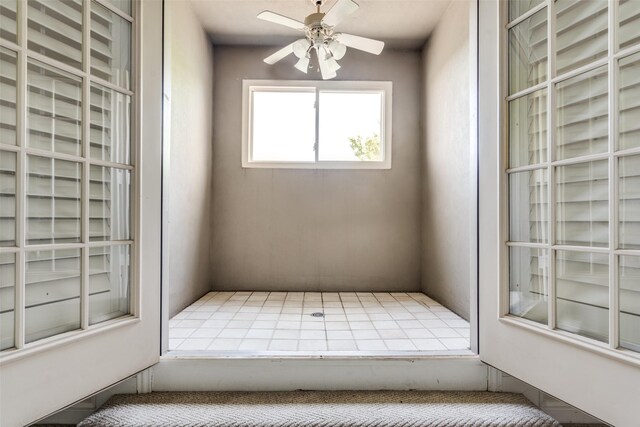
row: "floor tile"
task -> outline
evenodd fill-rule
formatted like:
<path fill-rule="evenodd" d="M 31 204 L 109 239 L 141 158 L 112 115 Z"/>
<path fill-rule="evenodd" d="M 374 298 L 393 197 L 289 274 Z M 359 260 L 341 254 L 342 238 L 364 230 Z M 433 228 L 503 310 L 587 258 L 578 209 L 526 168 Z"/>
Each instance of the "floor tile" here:
<path fill-rule="evenodd" d="M 216 351 L 276 353 L 289 352 L 331 354 L 342 354 L 356 352 L 390 353 L 401 352 L 435 351 L 456 354 L 471 354 L 468 349 L 470 332 L 468 322 L 422 293 L 348 292 L 339 293 L 299 292 L 212 292 L 204 296 L 171 319 L 169 325 L 169 349 L 181 351 Z M 311 317 L 314 312 L 323 312 L 325 317 Z"/>
<path fill-rule="evenodd" d="M 356 343 L 358 350 L 375 350 L 384 351 L 388 350 L 386 344 L 381 340 L 377 340 L 356 340 Z"/>
<path fill-rule="evenodd" d="M 451 328 L 431 328 L 430 330 L 433 335 L 438 338 L 460 338 L 459 334 L 453 329 Z"/>
<path fill-rule="evenodd" d="M 243 339 L 238 347 L 238 350 L 251 350 L 256 351 L 267 350 L 271 341 L 267 339 Z"/>
<path fill-rule="evenodd" d="M 272 337 L 274 339 L 290 339 L 295 340 L 300 339 L 301 331 L 298 329 L 276 329 Z"/>
<path fill-rule="evenodd" d="M 344 331 L 338 330 L 328 330 L 326 331 L 327 335 L 327 339 L 330 340 L 336 340 L 353 339 L 352 331 L 348 330 Z"/>
<path fill-rule="evenodd" d="M 376 332 L 384 339 L 400 339 L 407 338 L 407 336 L 403 330 L 401 329 L 380 329 Z"/>
<path fill-rule="evenodd" d="M 223 329 L 215 328 L 206 328 L 202 327 L 195 330 L 190 336 L 190 338 L 214 338 L 218 336 L 218 335 L 222 330 Z"/>
<path fill-rule="evenodd" d="M 448 350 L 460 350 L 469 348 L 469 341 L 463 338 L 440 338 L 440 340 Z"/>
<path fill-rule="evenodd" d="M 413 350 L 417 350 L 417 347 L 413 344 L 411 340 L 405 339 L 385 339 L 384 342 L 387 347 L 391 350 L 408 351 Z"/>
<path fill-rule="evenodd" d="M 303 340 L 298 341 L 298 351 L 327 351 L 327 342 L 324 340 Z"/>
<path fill-rule="evenodd" d="M 297 350 L 298 340 L 271 340 L 270 344 L 268 348 L 269 350 L 280 351 L 293 351 Z"/>
<path fill-rule="evenodd" d="M 208 348 L 208 350 L 216 350 L 221 351 L 228 350 L 237 350 L 242 340 L 241 339 L 221 338 L 215 338 L 212 342 Z"/>
<path fill-rule="evenodd" d="M 217 338 L 244 338 L 248 332 L 248 329 L 224 329 L 218 334 Z"/>
<path fill-rule="evenodd" d="M 358 349 L 354 340 L 328 340 L 328 349 L 332 351 L 354 351 Z"/>
<path fill-rule="evenodd" d="M 176 348 L 179 350 L 206 350 L 212 342 L 214 340 L 210 338 L 187 338 Z"/>
<path fill-rule="evenodd" d="M 249 330 L 245 336 L 246 339 L 269 339 L 273 336 L 274 330 L 272 329 L 257 329 L 253 328 Z"/>
<path fill-rule="evenodd" d="M 413 339 L 412 341 L 416 347 L 420 350 L 425 351 L 429 351 L 446 350 L 447 348 L 437 339 Z"/>

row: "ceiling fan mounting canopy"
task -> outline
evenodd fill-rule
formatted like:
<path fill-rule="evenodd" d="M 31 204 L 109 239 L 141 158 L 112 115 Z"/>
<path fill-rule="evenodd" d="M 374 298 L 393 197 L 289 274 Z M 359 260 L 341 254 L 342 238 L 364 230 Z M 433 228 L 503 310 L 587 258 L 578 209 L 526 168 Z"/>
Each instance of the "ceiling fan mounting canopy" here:
<path fill-rule="evenodd" d="M 336 77 L 336 72 L 340 67 L 337 61 L 344 56 L 348 47 L 379 55 L 384 47 L 383 42 L 354 35 L 334 32 L 334 28 L 344 19 L 356 11 L 360 7 L 352 0 L 339 0 L 325 13 L 320 12 L 320 8 L 324 4 L 324 0 L 310 0 L 317 8 L 316 12 L 307 16 L 303 22 L 269 11 L 260 12 L 257 18 L 305 32 L 305 38 L 297 40 L 264 59 L 267 64 L 274 64 L 292 53 L 300 59 L 294 67 L 306 73 L 308 69 L 312 51 L 316 52 L 319 67 L 323 79 L 330 79 Z"/>

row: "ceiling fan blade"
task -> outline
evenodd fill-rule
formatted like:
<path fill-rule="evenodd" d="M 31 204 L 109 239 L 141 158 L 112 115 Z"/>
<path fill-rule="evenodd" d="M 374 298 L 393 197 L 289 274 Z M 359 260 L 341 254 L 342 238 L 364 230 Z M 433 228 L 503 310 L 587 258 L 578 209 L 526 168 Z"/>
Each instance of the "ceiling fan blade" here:
<path fill-rule="evenodd" d="M 322 79 L 325 80 L 331 79 L 337 76 L 337 73 L 331 69 L 326 58 L 326 52 L 324 52 L 324 49 L 318 49 L 316 52 L 317 54 L 319 66 L 321 73 Z"/>
<path fill-rule="evenodd" d="M 293 53 L 293 46 L 294 42 L 277 51 L 268 57 L 264 59 L 264 62 L 271 65 L 274 64 L 289 55 L 289 54 Z"/>
<path fill-rule="evenodd" d="M 339 24 L 342 20 L 354 12 L 359 8 L 359 5 L 352 0 L 337 0 L 333 7 L 327 12 L 323 19 L 323 23 L 329 26 L 334 27 Z"/>
<path fill-rule="evenodd" d="M 349 47 L 360 50 L 377 55 L 381 53 L 384 47 L 384 42 L 376 40 L 344 33 L 340 33 L 335 36 L 338 41 L 343 44 Z"/>
<path fill-rule="evenodd" d="M 303 30 L 305 26 L 302 22 L 296 20 L 270 11 L 264 11 L 257 15 L 257 18 L 263 20 L 278 24 L 292 28 L 298 30 Z"/>

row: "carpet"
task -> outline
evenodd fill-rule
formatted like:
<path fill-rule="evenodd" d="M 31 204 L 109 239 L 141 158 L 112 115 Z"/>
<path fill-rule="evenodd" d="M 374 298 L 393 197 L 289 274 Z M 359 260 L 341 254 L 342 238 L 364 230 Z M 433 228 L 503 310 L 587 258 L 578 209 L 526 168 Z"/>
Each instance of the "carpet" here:
<path fill-rule="evenodd" d="M 225 427 L 330 427 L 420 427 L 424 426 L 449 427 L 561 427 L 558 422 L 537 408 L 520 394 L 480 392 L 388 391 L 298 391 L 294 392 L 158 392 L 134 395 L 115 395 L 93 414 L 80 423 L 78 427 L 143 427 L 154 426 L 189 427 L 202 426 Z"/>

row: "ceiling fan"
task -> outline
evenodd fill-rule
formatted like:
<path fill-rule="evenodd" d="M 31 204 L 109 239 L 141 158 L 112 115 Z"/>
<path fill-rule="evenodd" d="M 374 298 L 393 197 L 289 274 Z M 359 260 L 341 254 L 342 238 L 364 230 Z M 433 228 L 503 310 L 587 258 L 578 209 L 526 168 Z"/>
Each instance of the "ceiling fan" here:
<path fill-rule="evenodd" d="M 348 47 L 379 55 L 384 47 L 384 42 L 354 35 L 334 32 L 334 28 L 348 16 L 358 9 L 359 5 L 352 0 L 338 0 L 328 12 L 324 13 L 319 11 L 325 0 L 310 0 L 316 5 L 316 12 L 307 16 L 303 22 L 269 11 L 264 11 L 257 15 L 257 18 L 296 29 L 305 33 L 305 37 L 289 44 L 263 60 L 268 64 L 274 64 L 292 53 L 299 59 L 294 67 L 306 74 L 309 66 L 312 51 L 316 52 L 321 75 L 324 80 L 336 77 L 336 72 L 341 66 L 336 62 L 344 56 Z"/>

